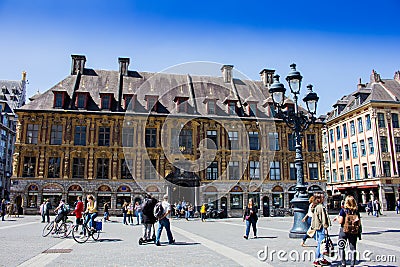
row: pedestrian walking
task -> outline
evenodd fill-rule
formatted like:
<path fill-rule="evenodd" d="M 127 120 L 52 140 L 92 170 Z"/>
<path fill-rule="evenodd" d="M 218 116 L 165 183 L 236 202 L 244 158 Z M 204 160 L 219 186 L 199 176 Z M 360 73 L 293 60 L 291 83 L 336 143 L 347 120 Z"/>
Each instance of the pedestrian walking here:
<path fill-rule="evenodd" d="M 338 222 L 340 225 L 339 235 L 338 240 L 339 254 L 341 258 L 341 266 L 346 266 L 346 255 L 345 251 L 346 241 L 349 241 L 351 260 L 351 266 L 356 266 L 356 251 L 357 239 L 360 238 L 361 240 L 361 225 L 360 216 L 359 212 L 357 208 L 357 204 L 353 196 L 346 196 L 344 208 L 340 210 L 338 218 Z"/>
<path fill-rule="evenodd" d="M 310 230 L 311 226 L 312 219 L 314 208 L 314 196 L 311 196 L 309 199 L 309 206 L 308 211 L 304 218 L 303 217 L 302 222 L 306 222 L 307 226 L 308 229 Z M 308 235 L 311 233 L 313 233 L 313 231 L 309 231 L 307 231 L 302 240 L 301 245 L 301 246 L 305 246 L 305 241 L 306 243 L 307 238 L 312 238 L 313 236 Z"/>
<path fill-rule="evenodd" d="M 206 206 L 204 202 L 200 209 L 201 218 L 202 222 L 205 222 L 206 218 Z"/>
<path fill-rule="evenodd" d="M 5 199 L 2 199 L 1 206 L 1 213 L 2 221 L 5 221 L 4 216 L 5 218 L 6 212 L 6 203 Z"/>
<path fill-rule="evenodd" d="M 128 225 L 127 220 L 128 205 L 129 204 L 125 201 L 122 207 L 123 219 L 123 223 L 124 225 Z"/>
<path fill-rule="evenodd" d="M 325 241 L 325 235 L 326 237 L 328 227 L 331 226 L 331 223 L 328 215 L 326 209 L 323 204 L 324 200 L 324 193 L 314 193 L 314 200 L 315 206 L 311 224 L 311 229 L 315 231 L 315 237 L 317 242 L 317 247 L 315 257 L 315 261 L 312 263 L 316 266 L 325 265 L 330 265 L 330 262 L 326 260 L 321 252 L 321 244 L 324 239 Z"/>
<path fill-rule="evenodd" d="M 138 203 L 140 202 L 136 202 L 135 205 L 134 210 L 135 208 L 135 210 L 137 221 L 136 225 L 137 224 L 138 225 L 142 223 L 142 209 L 140 204 Z"/>
<path fill-rule="evenodd" d="M 109 221 L 110 221 L 109 218 L 109 206 L 107 202 L 104 204 L 104 212 L 103 219 L 104 217 L 104 222 Z"/>
<path fill-rule="evenodd" d="M 163 209 L 163 214 L 158 220 L 158 228 L 155 243 L 157 246 L 161 246 L 160 241 L 161 234 L 164 227 L 165 227 L 167 234 L 169 244 L 173 244 L 176 242 L 174 241 L 172 233 L 170 229 L 170 221 L 169 219 L 171 211 L 171 206 L 168 201 L 168 194 L 164 195 L 163 200 L 161 204 Z"/>
<path fill-rule="evenodd" d="M 8 203 L 7 206 L 7 218 L 12 217 L 12 216 L 14 213 L 14 207 L 12 203 Z"/>
<path fill-rule="evenodd" d="M 50 211 L 52 208 L 52 206 L 50 202 L 50 199 L 47 199 L 46 201 L 45 210 L 45 214 L 47 221 L 48 224 L 50 221 Z"/>
<path fill-rule="evenodd" d="M 400 199 L 397 199 L 396 206 L 396 214 L 399 214 L 400 210 Z"/>
<path fill-rule="evenodd" d="M 377 217 L 379 217 L 380 211 L 380 204 L 378 200 L 376 198 L 373 205 L 373 211 L 374 211 L 373 215 Z"/>
<path fill-rule="evenodd" d="M 40 222 L 45 223 L 45 208 L 46 202 L 42 201 L 44 202 L 40 205 L 40 207 L 39 211 L 42 218 L 42 221 Z"/>
<path fill-rule="evenodd" d="M 246 231 L 244 237 L 246 239 L 248 239 L 250 231 L 250 226 L 252 226 L 254 237 L 255 238 L 257 238 L 257 227 L 256 225 L 258 220 L 258 216 L 257 215 L 258 209 L 256 205 L 254 205 L 253 200 L 251 197 L 248 202 L 248 204 L 245 210 L 243 217 L 243 221 L 246 221 Z"/>
<path fill-rule="evenodd" d="M 151 240 L 155 240 L 155 236 L 154 225 L 157 219 L 154 215 L 154 208 L 157 203 L 157 200 L 149 194 L 146 194 L 144 200 L 142 204 L 143 222 L 144 227 L 143 232 L 143 242 L 147 242 Z M 153 232 L 152 234 L 152 230 L 153 228 Z"/>
<path fill-rule="evenodd" d="M 133 220 L 134 208 L 132 202 L 130 202 L 127 209 L 128 209 L 127 212 L 127 214 L 128 224 L 133 225 Z"/>
<path fill-rule="evenodd" d="M 373 214 L 373 204 L 371 200 L 367 203 L 367 209 L 366 207 L 367 211 L 367 215 Z"/>
<path fill-rule="evenodd" d="M 18 208 L 16 203 L 14 203 L 13 206 L 13 211 L 14 217 L 18 217 L 16 216 L 20 217 L 19 216 Z"/>

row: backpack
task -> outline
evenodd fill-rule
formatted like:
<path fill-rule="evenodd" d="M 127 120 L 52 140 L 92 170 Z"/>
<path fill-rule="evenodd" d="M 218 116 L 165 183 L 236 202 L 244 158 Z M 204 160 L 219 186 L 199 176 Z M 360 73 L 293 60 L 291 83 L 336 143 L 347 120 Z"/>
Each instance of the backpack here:
<path fill-rule="evenodd" d="M 358 235 L 360 231 L 360 228 L 361 224 L 359 216 L 357 214 L 353 214 L 348 210 L 346 210 L 345 213 L 346 213 L 345 220 L 343 227 L 343 232 L 347 234 Z"/>
<path fill-rule="evenodd" d="M 153 211 L 154 215 L 157 219 L 160 219 L 164 214 L 164 209 L 162 205 L 162 202 L 158 202 L 155 206 Z"/>
<path fill-rule="evenodd" d="M 62 212 L 65 214 L 69 214 L 70 210 L 70 206 L 69 205 L 65 203 L 62 208 Z"/>

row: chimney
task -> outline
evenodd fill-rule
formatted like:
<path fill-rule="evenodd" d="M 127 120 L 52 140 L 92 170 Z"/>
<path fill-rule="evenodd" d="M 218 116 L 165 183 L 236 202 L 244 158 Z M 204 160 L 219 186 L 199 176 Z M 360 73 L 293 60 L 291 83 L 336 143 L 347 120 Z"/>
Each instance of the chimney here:
<path fill-rule="evenodd" d="M 379 74 L 374 70 L 372 70 L 372 74 L 370 76 L 370 81 L 371 83 L 376 82 L 376 83 L 381 82 L 382 82 L 380 75 L 381 74 Z"/>
<path fill-rule="evenodd" d="M 120 75 L 125 76 L 129 75 L 128 74 L 128 68 L 130 61 L 130 59 L 128 58 L 118 58 L 119 66 L 119 71 Z"/>
<path fill-rule="evenodd" d="M 232 65 L 223 65 L 221 69 L 222 73 L 222 77 L 223 77 L 225 83 L 228 83 L 232 81 L 232 70 L 234 66 Z"/>
<path fill-rule="evenodd" d="M 26 71 L 23 71 L 22 74 L 22 81 L 26 82 L 26 73 L 27 75 Z"/>
<path fill-rule="evenodd" d="M 82 74 L 83 74 L 84 69 L 86 60 L 86 57 L 83 55 L 71 55 L 72 61 L 71 71 L 71 75 L 75 75 L 79 73 Z"/>
<path fill-rule="evenodd" d="M 400 82 L 400 71 L 399 70 L 395 72 L 394 76 L 394 80 L 397 80 L 395 81 Z"/>
<path fill-rule="evenodd" d="M 264 86 L 268 86 L 269 87 L 273 82 L 273 78 L 275 71 L 276 70 L 267 69 L 263 69 L 260 73 L 261 79 L 263 83 Z"/>
<path fill-rule="evenodd" d="M 359 83 L 357 85 L 358 90 L 365 88 L 367 86 L 364 84 L 362 84 L 362 81 L 360 77 L 359 79 Z"/>

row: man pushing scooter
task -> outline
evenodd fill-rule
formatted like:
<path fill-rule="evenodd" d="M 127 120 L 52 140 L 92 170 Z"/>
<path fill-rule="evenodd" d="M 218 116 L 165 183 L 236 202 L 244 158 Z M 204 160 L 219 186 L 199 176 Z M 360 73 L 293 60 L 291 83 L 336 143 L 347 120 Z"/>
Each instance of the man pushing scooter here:
<path fill-rule="evenodd" d="M 144 243 L 150 242 L 154 242 L 155 240 L 155 233 L 154 224 L 157 220 L 153 213 L 154 208 L 158 201 L 149 194 L 146 194 L 144 200 L 142 204 L 143 221 L 144 228 L 143 235 L 144 236 L 139 239 L 139 244 L 141 245 Z M 153 233 L 152 231 L 153 228 Z"/>

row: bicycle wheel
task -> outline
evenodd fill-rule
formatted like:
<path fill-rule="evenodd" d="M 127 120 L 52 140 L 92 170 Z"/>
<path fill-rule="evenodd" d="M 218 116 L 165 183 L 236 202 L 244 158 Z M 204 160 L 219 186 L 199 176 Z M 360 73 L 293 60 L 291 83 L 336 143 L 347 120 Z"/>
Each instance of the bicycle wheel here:
<path fill-rule="evenodd" d="M 100 234 L 100 230 L 97 231 L 92 233 L 92 236 L 93 240 L 98 241 Z"/>
<path fill-rule="evenodd" d="M 65 223 L 67 226 L 66 238 L 67 237 L 68 237 L 71 233 L 74 227 L 74 225 L 72 221 L 68 221 Z"/>
<path fill-rule="evenodd" d="M 52 222 L 47 223 L 43 229 L 42 234 L 43 237 L 45 237 L 49 235 L 53 229 L 54 225 L 54 221 L 50 221 Z"/>
<path fill-rule="evenodd" d="M 67 224 L 63 222 L 59 227 L 58 226 L 57 233 L 58 237 L 63 238 L 67 237 L 67 232 L 68 234 L 69 229 Z"/>
<path fill-rule="evenodd" d="M 83 226 L 83 227 L 82 231 L 76 230 L 72 231 L 72 235 L 74 240 L 79 243 L 84 243 L 88 240 L 89 236 L 89 228 L 88 230 L 87 226 Z"/>

